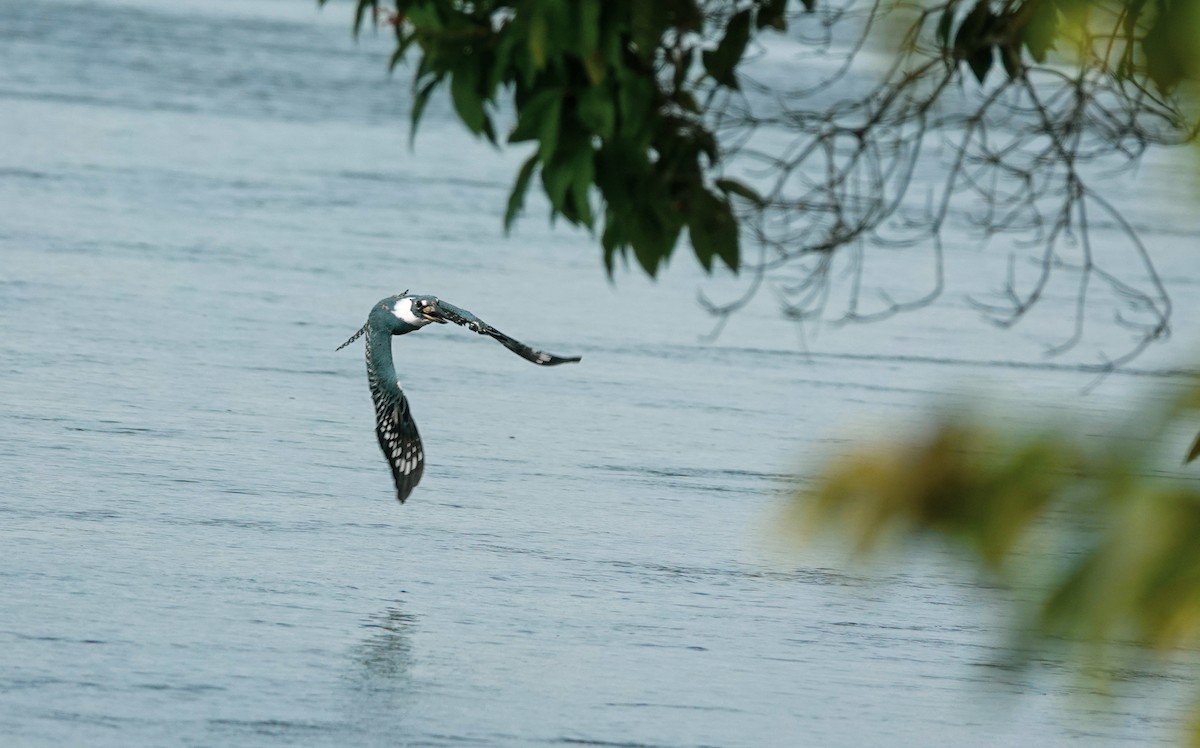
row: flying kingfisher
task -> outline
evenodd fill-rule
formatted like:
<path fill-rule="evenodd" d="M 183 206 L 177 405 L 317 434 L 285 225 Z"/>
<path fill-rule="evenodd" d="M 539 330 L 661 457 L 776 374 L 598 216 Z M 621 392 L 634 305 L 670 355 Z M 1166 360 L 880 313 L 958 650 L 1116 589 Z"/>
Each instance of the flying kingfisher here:
<path fill-rule="evenodd" d="M 391 345 L 391 337 L 416 331 L 431 323 L 454 322 L 482 335 L 488 335 L 523 358 L 538 365 L 550 366 L 581 361 L 581 357 L 561 357 L 535 350 L 505 335 L 469 312 L 429 295 L 410 294 L 406 292 L 383 299 L 374 306 L 365 325 L 336 350 L 342 349 L 365 334 L 366 368 L 376 416 L 376 431 L 380 446 L 391 467 L 399 502 L 403 504 L 422 477 L 424 461 L 423 447 L 394 366 Z"/>

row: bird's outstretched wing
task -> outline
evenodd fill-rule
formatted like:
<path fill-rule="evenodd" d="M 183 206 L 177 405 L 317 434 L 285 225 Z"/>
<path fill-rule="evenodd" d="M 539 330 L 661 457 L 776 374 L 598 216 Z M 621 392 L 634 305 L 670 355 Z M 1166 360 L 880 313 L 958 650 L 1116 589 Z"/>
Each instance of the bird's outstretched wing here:
<path fill-rule="evenodd" d="M 403 504 L 422 477 L 424 460 L 423 447 L 406 398 L 396 383 L 371 380 L 370 386 L 376 414 L 376 431 L 380 446 L 391 468 L 396 488 L 398 502 Z"/>
<path fill-rule="evenodd" d="M 449 321 L 468 328 L 480 334 L 490 336 L 521 357 L 535 364 L 546 366 L 552 366 L 567 363 L 580 362 L 581 356 L 563 357 L 536 350 L 508 336 L 484 322 L 470 312 L 438 299 L 431 314 L 442 321 Z"/>

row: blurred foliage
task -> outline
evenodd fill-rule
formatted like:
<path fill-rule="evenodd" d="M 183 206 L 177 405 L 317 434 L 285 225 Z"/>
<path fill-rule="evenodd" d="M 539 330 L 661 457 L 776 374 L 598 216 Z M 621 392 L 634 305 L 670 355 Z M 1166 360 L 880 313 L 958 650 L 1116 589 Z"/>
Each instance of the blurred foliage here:
<path fill-rule="evenodd" d="M 1054 47 L 1089 46 L 1113 77 L 1139 84 L 1149 80 L 1164 95 L 1195 74 L 1200 56 L 1199 3 L 1188 0 L 941 0 L 915 4 L 886 0 L 861 11 L 832 0 L 396 0 L 355 0 L 355 33 L 366 23 L 391 26 L 397 43 L 390 65 L 413 62 L 413 134 L 431 95 L 447 88 L 458 117 L 471 132 L 494 143 L 536 142 L 537 148 L 519 170 L 506 208 L 505 226 L 510 228 L 536 175 L 551 204 L 552 216 L 593 229 L 601 221 L 604 259 L 610 275 L 617 257 L 632 255 L 651 277 L 659 271 L 686 230 L 697 259 L 709 271 L 717 261 L 735 271 L 744 266 L 744 227 L 766 208 L 769 200 L 745 183 L 722 176 L 721 162 L 732 146 L 716 120 L 741 85 L 738 71 L 761 35 L 785 32 L 799 15 L 828 7 L 825 27 L 859 14 L 868 25 L 898 9 L 919 9 L 920 17 L 909 33 L 927 39 L 951 70 L 964 69 L 982 81 L 998 59 L 1009 76 L 1022 76 L 1029 62 L 1043 62 Z M 846 230 L 817 247 L 825 253 L 856 239 L 858 232 Z M 515 111 L 515 123 L 503 133 L 496 117 L 499 111 Z M 864 120 L 859 136 L 868 139 L 878 114 Z M 800 37 L 810 47 L 829 43 Z"/>
<path fill-rule="evenodd" d="M 720 152 L 712 130 L 704 124 L 696 77 L 706 76 L 718 86 L 737 89 L 736 69 L 752 35 L 765 28 L 785 28 L 783 0 L 754 0 L 738 4 L 715 21 L 695 0 L 482 0 L 396 0 L 385 17 L 398 38 L 392 67 L 404 62 L 411 48 L 416 54 L 412 116 L 414 132 L 430 96 L 446 83 L 459 118 L 473 133 L 494 142 L 537 142 L 537 151 L 521 166 L 504 215 L 507 228 L 521 211 L 531 179 L 538 174 L 555 216 L 592 229 L 598 212 L 603 215 L 602 240 L 606 265 L 611 273 L 615 258 L 631 250 L 645 272 L 655 275 L 686 228 L 698 260 L 709 270 L 717 259 L 735 272 L 740 264 L 739 232 L 729 196 L 757 199 L 748 185 L 713 176 Z M 517 123 L 505 136 L 497 133 L 496 114 L 501 97 L 512 100 Z M 367 18 L 381 17 L 378 0 L 358 1 L 355 29 Z M 599 196 L 599 210 L 594 210 L 593 189 Z"/>
<path fill-rule="evenodd" d="M 981 84 L 998 58 L 1008 76 L 1021 75 L 1028 60 L 1045 63 L 1051 50 L 1057 47 L 1074 51 L 1075 55 L 1100 58 L 1114 77 L 1138 83 L 1151 82 L 1160 94 L 1169 94 L 1186 79 L 1195 79 L 1200 71 L 1200 4 L 1192 0 L 1008 0 L 1001 2 L 950 0 L 938 10 L 937 43 L 955 59 L 963 61 Z"/>
<path fill-rule="evenodd" d="M 1150 654 L 1160 661 L 1200 645 L 1200 484 L 1160 468 L 1166 443 L 1200 416 L 1200 384 L 1160 407 L 1143 408 L 1134 423 L 1111 426 L 1104 437 L 1084 437 L 1056 422 L 1024 430 L 998 430 L 995 419 L 962 409 L 945 412 L 911 438 L 860 447 L 831 461 L 812 489 L 797 494 L 790 508 L 797 527 L 850 538 L 858 557 L 919 547 L 932 539 L 950 544 L 993 579 L 1019 590 L 1032 607 L 1025 612 L 1026 627 L 1015 634 L 1012 655 L 1016 664 L 1026 664 L 1048 649 L 1065 649 L 1080 673 L 1108 677 Z M 1191 726 L 1190 743 L 1200 746 L 1200 719 Z"/>

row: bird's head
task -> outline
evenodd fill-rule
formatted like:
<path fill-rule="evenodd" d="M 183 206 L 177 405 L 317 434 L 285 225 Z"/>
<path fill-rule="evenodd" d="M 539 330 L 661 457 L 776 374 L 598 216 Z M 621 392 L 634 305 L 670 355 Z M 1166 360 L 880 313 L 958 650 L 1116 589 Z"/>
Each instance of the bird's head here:
<path fill-rule="evenodd" d="M 372 321 L 389 331 L 394 335 L 399 335 L 414 331 L 433 322 L 442 323 L 446 322 L 438 313 L 439 300 L 435 296 L 423 295 L 412 295 L 405 293 L 382 300 L 372 312 Z"/>

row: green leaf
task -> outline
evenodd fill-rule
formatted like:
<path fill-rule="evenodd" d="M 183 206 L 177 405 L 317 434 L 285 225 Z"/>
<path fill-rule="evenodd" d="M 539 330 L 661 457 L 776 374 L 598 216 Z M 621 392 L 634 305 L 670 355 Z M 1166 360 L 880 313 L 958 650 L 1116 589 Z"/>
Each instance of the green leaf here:
<path fill-rule="evenodd" d="M 484 100 L 479 91 L 479 70 L 474 65 L 474 58 L 468 57 L 454 72 L 451 83 L 451 93 L 454 106 L 460 118 L 476 136 L 484 130 L 486 115 L 484 109 Z"/>
<path fill-rule="evenodd" d="M 725 34 L 715 50 L 705 51 L 701 57 L 706 71 L 719 83 L 733 89 L 739 89 L 734 70 L 741 60 L 748 42 L 751 29 L 751 9 L 746 9 L 736 14 L 730 19 Z"/>
<path fill-rule="evenodd" d="M 723 209 L 714 216 L 713 224 L 714 234 L 718 241 L 717 253 L 720 258 L 731 271 L 736 274 L 739 270 L 740 256 L 740 239 L 737 220 L 733 215 L 727 202 L 722 202 Z"/>
<path fill-rule="evenodd" d="M 1183 54 L 1187 46 L 1182 36 L 1190 29 L 1186 23 L 1186 13 L 1181 11 L 1182 2 L 1176 2 L 1171 4 L 1159 3 L 1159 13 L 1143 41 L 1142 46 L 1146 59 L 1146 72 L 1160 92 L 1169 94 L 1188 74 L 1188 66 Z"/>
<path fill-rule="evenodd" d="M 358 0 L 355 15 L 353 30 L 354 35 L 358 36 L 364 19 L 367 15 L 369 10 L 373 23 L 377 17 L 378 7 L 378 0 Z"/>
<path fill-rule="evenodd" d="M 577 28 L 579 32 L 577 55 L 585 61 L 597 51 L 600 41 L 601 15 L 601 0 L 578 0 L 572 5 L 578 16 Z"/>
<path fill-rule="evenodd" d="M 417 132 L 419 123 L 428 100 L 433 91 L 442 81 L 444 76 L 439 74 L 434 76 L 431 80 L 418 90 L 414 97 L 411 113 L 410 138 L 410 147 L 412 146 Z"/>
<path fill-rule="evenodd" d="M 561 98 L 559 90 L 545 89 L 536 93 L 523 103 L 518 105 L 518 121 L 508 138 L 509 143 L 514 143 L 538 139 L 542 124 L 555 100 Z"/>
<path fill-rule="evenodd" d="M 570 145 L 561 148 L 552 160 L 544 165 L 542 175 L 544 186 L 554 208 L 574 223 L 582 222 L 590 226 L 590 209 L 586 205 L 587 191 L 593 180 L 594 172 L 593 151 L 587 139 L 581 138 Z M 573 197 L 572 203 L 566 202 L 569 195 Z"/>
<path fill-rule="evenodd" d="M 568 159 L 557 157 L 544 164 L 542 171 L 542 179 L 544 188 L 556 212 L 563 212 L 567 193 L 573 181 L 573 176 Z"/>
<path fill-rule="evenodd" d="M 572 167 L 573 179 L 570 192 L 574 209 L 574 222 L 591 228 L 593 224 L 593 218 L 589 198 L 590 190 L 594 177 L 594 152 L 585 140 L 583 146 L 578 149 L 572 160 Z"/>
<path fill-rule="evenodd" d="M 605 209 L 605 226 L 602 235 L 605 267 L 611 280 L 617 255 L 627 258 L 629 249 L 633 250 L 634 257 L 646 273 L 652 277 L 670 254 L 679 235 L 681 224 L 677 221 L 662 221 L 662 215 L 671 211 L 663 205 L 668 201 L 661 191 L 654 191 L 646 181 L 634 180 L 624 182 L 624 191 L 628 196 L 613 194 Z"/>
<path fill-rule="evenodd" d="M 590 191 L 586 186 L 582 187 L 572 186 L 571 192 L 573 211 L 569 216 L 574 224 L 586 226 L 590 231 L 594 225 L 594 220 L 589 199 Z"/>
<path fill-rule="evenodd" d="M 535 69 L 540 70 L 545 67 L 547 56 L 548 30 L 546 20 L 542 13 L 535 10 L 530 23 L 528 35 L 528 43 L 530 55 Z"/>
<path fill-rule="evenodd" d="M 634 231 L 631 237 L 631 243 L 635 257 L 641 267 L 651 278 L 655 277 L 659 268 L 669 253 L 669 246 L 664 228 L 651 217 L 642 216 L 640 220 L 636 220 L 633 227 Z"/>
<path fill-rule="evenodd" d="M 577 106 L 577 114 L 580 120 L 588 130 L 606 140 L 612 138 L 615 125 L 616 109 L 608 87 L 594 86 L 587 89 L 579 99 Z"/>
<path fill-rule="evenodd" d="M 1059 31 L 1059 15 L 1054 3 L 1047 0 L 1037 3 L 1029 20 L 1020 31 L 1020 40 L 1029 51 L 1034 60 L 1039 63 L 1045 62 L 1048 51 L 1054 47 L 1054 43 Z"/>
<path fill-rule="evenodd" d="M 691 131 L 690 136 L 698 151 L 707 157 L 711 165 L 715 165 L 720 159 L 719 147 L 715 137 L 710 131 L 702 127 L 696 127 Z"/>
<path fill-rule="evenodd" d="M 606 76 L 607 68 L 607 63 L 605 58 L 598 52 L 594 52 L 583 58 L 584 69 L 588 76 L 589 80 L 593 85 L 597 85 L 603 82 Z"/>
<path fill-rule="evenodd" d="M 494 93 L 501 83 L 512 79 L 510 74 L 514 61 L 513 53 L 518 43 L 518 36 L 512 31 L 511 26 L 506 26 L 497 33 L 491 70 L 487 85 L 487 90 Z"/>
<path fill-rule="evenodd" d="M 634 0 L 630 22 L 632 40 L 639 57 L 646 61 L 652 60 L 667 25 L 665 4 L 657 0 Z"/>
<path fill-rule="evenodd" d="M 628 238 L 623 233 L 623 221 L 617 218 L 617 213 L 610 209 L 605 213 L 605 226 L 602 236 L 602 245 L 604 252 L 604 262 L 607 275 L 612 280 L 616 256 L 619 252 L 624 258 L 624 249 L 629 246 Z"/>
<path fill-rule="evenodd" d="M 665 3 L 659 3 L 666 6 L 667 13 L 663 24 L 673 26 L 675 30 L 689 32 L 701 32 L 704 24 L 704 13 L 701 9 L 700 4 L 697 0 L 671 0 Z"/>
<path fill-rule="evenodd" d="M 482 128 L 482 133 L 493 146 L 497 146 L 498 144 L 495 128 L 491 119 L 491 118 L 485 115 Z"/>
<path fill-rule="evenodd" d="M 701 110 L 699 105 L 692 93 L 686 90 L 679 89 L 673 94 L 673 100 L 685 111 L 695 114 L 700 114 Z"/>
<path fill-rule="evenodd" d="M 525 161 L 519 172 L 518 176 L 508 200 L 504 221 L 505 233 L 509 232 L 516 218 L 523 209 L 524 205 L 524 198 L 527 191 L 529 182 L 539 162 L 539 157 L 536 152 Z"/>
<path fill-rule="evenodd" d="M 684 225 L 683 218 L 677 208 L 676 202 L 662 186 L 655 184 L 637 192 L 638 198 L 632 203 L 630 236 L 636 259 L 649 276 L 654 277 L 659 269 L 671 255 Z"/>
<path fill-rule="evenodd" d="M 956 33 L 953 46 L 955 51 L 964 56 L 980 45 L 981 38 L 991 16 L 991 12 L 986 0 L 977 0 L 975 5 L 960 25 Z"/>
<path fill-rule="evenodd" d="M 993 44 L 987 37 L 987 33 L 995 18 L 992 13 L 986 0 L 979 0 L 960 26 L 954 40 L 954 51 L 961 59 L 965 59 L 972 72 L 980 83 L 982 84 L 994 60 Z"/>
<path fill-rule="evenodd" d="M 761 208 L 766 206 L 767 202 L 760 194 L 745 184 L 733 179 L 718 179 L 715 183 L 717 187 L 727 194 L 734 194 L 749 201 L 756 207 Z"/>
<path fill-rule="evenodd" d="M 413 78 L 415 88 L 420 82 L 431 76 L 443 76 L 446 72 L 440 64 L 434 50 L 430 49 L 426 49 L 424 54 L 420 58 L 416 72 Z"/>
<path fill-rule="evenodd" d="M 541 156 L 544 164 L 555 156 L 558 145 L 562 104 L 562 95 L 556 95 L 552 99 L 543 119 L 539 134 Z"/>
<path fill-rule="evenodd" d="M 644 137 L 648 143 L 655 98 L 658 90 L 654 81 L 635 72 L 626 67 L 619 67 L 617 81 L 618 86 L 617 97 L 619 115 L 618 128 L 621 137 L 636 140 Z"/>
<path fill-rule="evenodd" d="M 999 49 L 1002 64 L 1009 78 L 1017 78 L 1023 71 L 1023 67 L 1019 47 L 1015 46 L 1006 46 Z"/>
<path fill-rule="evenodd" d="M 957 0 L 952 0 L 947 5 L 940 18 L 935 32 L 939 47 L 942 51 L 946 51 L 949 47 L 949 39 L 957 4 Z"/>
<path fill-rule="evenodd" d="M 1191 463 L 1199 457 L 1200 457 L 1200 435 L 1199 433 L 1188 452 L 1183 464 Z"/>
<path fill-rule="evenodd" d="M 714 257 L 720 258 L 723 263 L 737 273 L 740 254 L 738 224 L 727 199 L 719 198 L 703 188 L 699 188 L 693 194 L 688 207 L 688 232 L 695 254 L 707 271 L 711 271 Z"/>
<path fill-rule="evenodd" d="M 557 89 L 546 89 L 535 94 L 519 109 L 518 122 L 508 139 L 510 143 L 537 139 L 540 143 L 540 151 L 543 163 L 548 163 L 557 149 L 562 103 L 562 92 Z"/>
<path fill-rule="evenodd" d="M 786 11 L 787 0 L 766 0 L 759 9 L 758 16 L 756 22 L 756 27 L 760 29 L 769 26 L 780 31 L 786 31 L 787 26 L 785 13 Z"/>
<path fill-rule="evenodd" d="M 600 30 L 600 36 L 597 53 L 602 60 L 614 61 L 612 66 L 616 67 L 623 58 L 623 51 L 625 47 L 625 34 L 623 25 L 614 21 L 608 21 Z"/>
<path fill-rule="evenodd" d="M 389 60 L 389 73 L 394 72 L 395 68 L 404 61 L 405 55 L 409 47 L 416 38 L 415 34 L 411 34 L 399 39 L 398 39 L 396 48 Z"/>
<path fill-rule="evenodd" d="M 969 66 L 979 83 L 983 83 L 989 70 L 994 61 L 994 50 L 990 47 L 981 47 L 971 54 L 967 61 Z"/>
<path fill-rule="evenodd" d="M 404 8 L 398 8 L 413 25 L 427 32 L 442 32 L 445 27 L 436 5 L 428 3 L 406 4 Z"/>
<path fill-rule="evenodd" d="M 545 66 L 551 66 L 562 54 L 564 49 L 577 50 L 579 29 L 572 24 L 572 8 L 578 0 L 534 0 L 533 4 L 536 8 L 537 15 L 546 30 L 544 44 Z M 451 4 L 465 3 L 461 0 L 449 0 Z M 517 4 L 528 6 L 529 0 Z M 441 2 L 448 2 L 448 0 L 437 0 Z M 477 6 L 482 3 L 470 3 Z"/>

